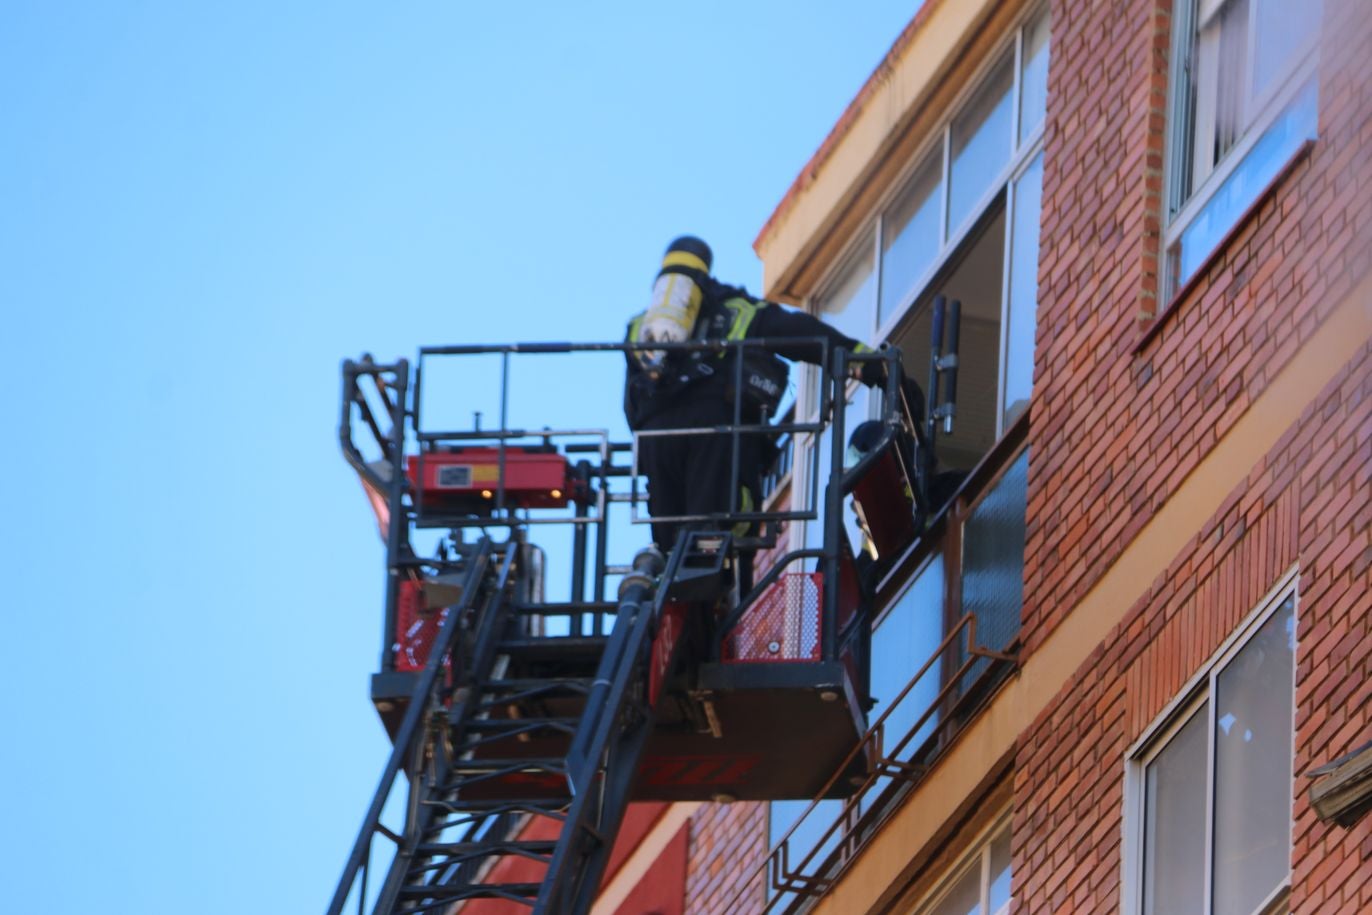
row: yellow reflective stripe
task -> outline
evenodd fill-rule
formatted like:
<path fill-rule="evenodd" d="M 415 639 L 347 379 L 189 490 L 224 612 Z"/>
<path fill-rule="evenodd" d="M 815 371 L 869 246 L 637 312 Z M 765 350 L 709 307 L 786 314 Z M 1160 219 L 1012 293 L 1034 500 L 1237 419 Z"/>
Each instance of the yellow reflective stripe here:
<path fill-rule="evenodd" d="M 873 348 L 865 344 L 859 342 L 855 347 L 854 352 L 857 353 L 874 352 Z"/>
<path fill-rule="evenodd" d="M 753 511 L 753 503 L 751 490 L 746 486 L 740 486 L 740 499 L 739 512 L 746 513 Z M 735 524 L 732 530 L 735 537 L 741 537 L 746 535 L 753 523 L 749 521 L 740 521 Z"/>
<path fill-rule="evenodd" d="M 706 274 L 710 273 L 708 265 L 697 255 L 684 251 L 671 251 L 664 257 L 663 267 L 679 266 L 694 269 Z"/>
<path fill-rule="evenodd" d="M 730 341 L 740 340 L 744 338 L 751 323 L 758 310 L 762 307 L 761 303 L 755 303 L 743 298 L 735 298 L 727 301 L 724 305 L 734 312 L 734 319 L 728 332 L 726 339 Z"/>
<path fill-rule="evenodd" d="M 640 328 L 644 317 L 644 313 L 640 313 L 632 318 L 628 326 L 626 337 L 626 342 L 637 342 L 638 334 Z"/>

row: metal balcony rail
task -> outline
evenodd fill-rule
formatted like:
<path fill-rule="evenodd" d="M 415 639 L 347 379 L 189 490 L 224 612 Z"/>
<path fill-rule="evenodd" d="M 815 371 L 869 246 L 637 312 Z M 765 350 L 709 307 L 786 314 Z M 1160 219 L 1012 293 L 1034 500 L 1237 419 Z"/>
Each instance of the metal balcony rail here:
<path fill-rule="evenodd" d="M 1016 656 L 977 645 L 975 615 L 968 613 L 959 620 L 872 725 L 858 744 L 826 783 L 735 896 L 729 910 L 742 910 L 759 877 L 766 880 L 769 891 L 763 912 L 796 909 L 831 890 L 897 806 L 896 802 L 918 782 L 966 721 L 955 714 L 934 720 L 937 713 L 957 703 L 959 684 L 981 657 L 991 661 L 962 695 L 970 696 L 1018 660 Z M 792 866 L 790 840 L 813 817 L 822 816 L 820 805 L 848 765 L 860 755 L 869 751 L 874 762 L 864 783 L 842 802 L 842 808 L 796 865 Z M 942 678 L 943 686 L 892 748 L 885 749 L 886 721 L 952 650 L 965 631 L 966 641 L 965 658 L 956 670 Z M 919 746 L 911 746 L 929 722 L 934 724 Z M 932 754 L 917 752 L 932 745 Z"/>

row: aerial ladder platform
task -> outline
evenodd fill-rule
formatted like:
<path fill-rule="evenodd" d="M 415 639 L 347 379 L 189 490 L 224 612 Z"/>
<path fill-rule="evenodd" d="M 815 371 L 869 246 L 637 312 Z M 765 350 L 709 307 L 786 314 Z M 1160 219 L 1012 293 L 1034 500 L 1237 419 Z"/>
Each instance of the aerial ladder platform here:
<path fill-rule="evenodd" d="M 844 796 L 866 777 L 874 756 L 866 735 L 871 584 L 922 529 L 927 489 L 915 443 L 926 433 L 903 406 L 898 352 L 823 352 L 818 419 L 746 422 L 669 434 L 822 436 L 832 450 L 828 479 L 792 482 L 792 504 L 675 519 L 683 531 L 665 555 L 649 546 L 616 566 L 610 539 L 647 522 L 634 442 L 616 442 L 602 429 L 506 428 L 512 361 L 518 357 L 575 353 L 620 355 L 634 344 L 516 344 L 423 348 L 417 362 L 345 361 L 339 441 L 376 514 L 386 552 L 387 585 L 380 670 L 372 676 L 371 696 L 393 748 L 327 913 L 452 913 L 483 899 L 546 915 L 587 913 L 596 896 L 627 806 L 632 801 L 730 801 Z M 420 382 L 430 361 L 492 355 L 500 358 L 500 427 L 434 430 L 420 416 Z M 842 410 L 832 409 L 855 360 L 888 362 L 879 420 L 860 453 L 847 453 Z M 845 497 L 867 504 L 862 549 L 854 549 L 842 521 Z M 822 547 L 787 543 L 781 526 L 797 521 L 821 525 Z M 570 548 L 550 559 L 537 542 L 550 525 L 570 530 Z M 668 344 L 670 348 L 769 346 L 762 340 Z M 744 560 L 761 552 L 769 559 L 752 583 Z"/>

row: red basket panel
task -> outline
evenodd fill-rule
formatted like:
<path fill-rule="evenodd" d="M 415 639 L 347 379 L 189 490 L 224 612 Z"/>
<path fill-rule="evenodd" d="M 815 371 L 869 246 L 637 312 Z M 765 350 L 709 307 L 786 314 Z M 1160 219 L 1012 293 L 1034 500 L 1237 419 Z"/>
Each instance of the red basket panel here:
<path fill-rule="evenodd" d="M 791 572 L 782 574 L 753 604 L 745 613 L 724 646 L 723 655 L 728 660 L 757 662 L 816 661 L 821 658 L 820 625 L 822 585 L 822 573 Z"/>
<path fill-rule="evenodd" d="M 431 649 L 449 609 L 425 610 L 422 583 L 411 580 L 401 581 L 397 604 L 395 642 L 393 646 L 396 670 L 407 672 L 423 670 L 427 663 Z"/>

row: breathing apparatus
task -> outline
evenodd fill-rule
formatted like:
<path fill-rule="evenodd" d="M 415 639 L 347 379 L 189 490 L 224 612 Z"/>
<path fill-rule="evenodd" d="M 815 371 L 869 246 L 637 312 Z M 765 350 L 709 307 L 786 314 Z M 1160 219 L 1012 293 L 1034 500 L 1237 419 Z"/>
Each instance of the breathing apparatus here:
<path fill-rule="evenodd" d="M 635 342 L 644 344 L 684 342 L 690 337 L 700 311 L 704 295 L 703 286 L 709 275 L 712 263 L 712 251 L 703 240 L 691 236 L 681 236 L 669 244 L 653 286 L 650 303 L 639 325 Z M 634 355 L 645 372 L 655 380 L 662 374 L 668 353 L 663 350 L 637 350 Z"/>

